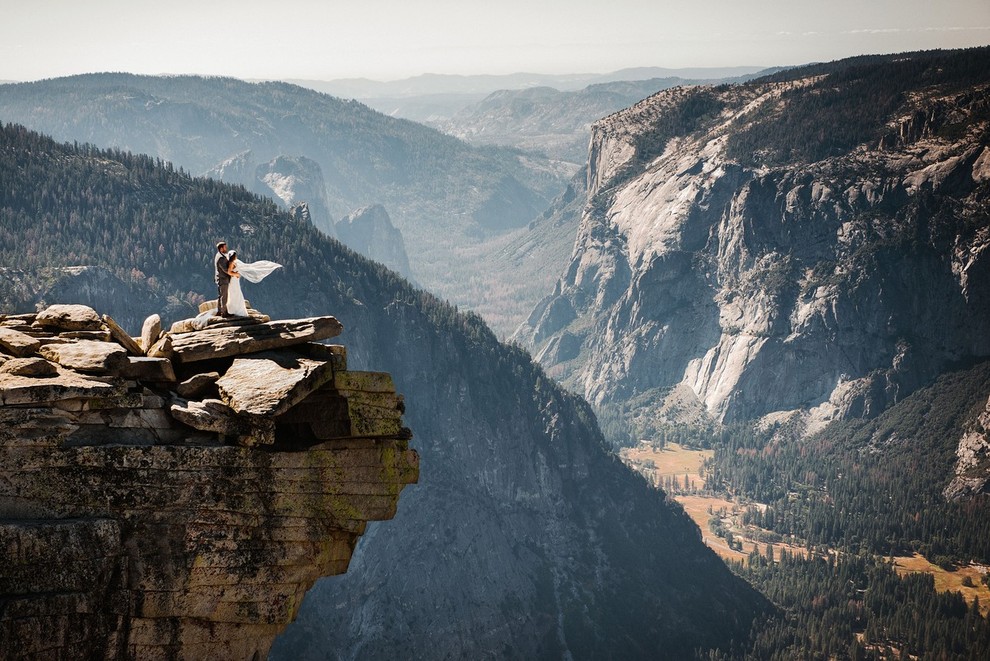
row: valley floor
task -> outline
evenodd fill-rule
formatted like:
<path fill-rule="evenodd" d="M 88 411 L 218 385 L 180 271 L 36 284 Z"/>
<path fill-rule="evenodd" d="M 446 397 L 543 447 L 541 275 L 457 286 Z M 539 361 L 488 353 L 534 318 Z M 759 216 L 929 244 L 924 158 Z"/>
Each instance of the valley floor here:
<path fill-rule="evenodd" d="M 676 443 L 668 443 L 664 448 L 657 448 L 644 441 L 636 447 L 622 449 L 619 454 L 622 461 L 645 477 L 656 487 L 661 488 L 680 504 L 700 529 L 704 542 L 726 561 L 746 564 L 753 551 L 764 555 L 769 544 L 776 559 L 785 551 L 794 557 L 808 557 L 809 550 L 802 540 L 795 539 L 790 542 L 773 541 L 774 534 L 770 531 L 742 523 L 741 516 L 746 507 L 754 506 L 762 508 L 764 504 L 738 501 L 729 496 L 712 494 L 705 489 L 704 462 L 715 454 L 712 450 L 687 448 Z M 990 572 L 989 566 L 973 563 L 949 571 L 931 562 L 920 554 L 887 558 L 893 562 L 895 571 L 902 576 L 921 573 L 932 575 L 938 592 L 959 592 L 970 605 L 977 600 L 984 615 L 990 613 L 990 587 L 982 582 L 983 576 Z"/>

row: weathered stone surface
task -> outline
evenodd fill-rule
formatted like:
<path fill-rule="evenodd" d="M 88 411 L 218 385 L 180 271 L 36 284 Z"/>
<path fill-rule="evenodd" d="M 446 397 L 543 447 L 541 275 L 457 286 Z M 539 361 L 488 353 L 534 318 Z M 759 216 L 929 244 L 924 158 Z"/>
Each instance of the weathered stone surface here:
<path fill-rule="evenodd" d="M 41 345 L 38 340 L 21 332 L 8 327 L 0 327 L 0 349 L 14 356 L 21 357 L 29 356 L 37 352 Z"/>
<path fill-rule="evenodd" d="M 175 383 L 176 377 L 172 362 L 166 358 L 162 358 L 142 356 L 128 356 L 128 363 L 121 368 L 120 374 L 123 378 L 156 383 Z"/>
<path fill-rule="evenodd" d="M 173 343 L 171 335 L 164 335 L 146 352 L 149 357 L 172 359 L 173 355 Z"/>
<path fill-rule="evenodd" d="M 185 363 L 214 358 L 242 355 L 335 337 L 341 333 L 343 328 L 339 321 L 330 316 L 303 319 L 273 321 L 248 326 L 211 328 L 204 330 L 172 336 L 172 347 L 176 360 Z"/>
<path fill-rule="evenodd" d="M 63 331 L 58 334 L 58 338 L 66 340 L 89 340 L 105 342 L 110 342 L 113 338 L 111 334 L 108 330 L 85 330 L 83 331 Z"/>
<path fill-rule="evenodd" d="M 109 331 L 113 339 L 123 346 L 131 356 L 142 356 L 146 353 L 139 344 L 122 328 L 108 315 L 104 314 L 102 317 L 103 322 Z"/>
<path fill-rule="evenodd" d="M 193 376 L 179 384 L 176 391 L 179 396 L 186 399 L 197 399 L 214 390 L 215 385 L 220 376 L 219 372 L 210 372 L 206 373 L 200 373 Z"/>
<path fill-rule="evenodd" d="M 44 406 L 37 407 L 20 407 L 14 408 L 0 407 L 0 442 L 12 447 L 16 445 L 29 445 L 35 448 L 57 445 L 78 428 L 71 415 L 65 412 Z"/>
<path fill-rule="evenodd" d="M 78 371 L 97 374 L 113 374 L 121 372 L 127 364 L 127 351 L 117 343 L 84 340 L 75 343 L 48 345 L 41 348 L 40 352 L 42 356 L 65 367 Z"/>
<path fill-rule="evenodd" d="M 411 438 L 411 432 L 402 426 L 401 415 L 404 410 L 404 402 L 402 397 L 393 392 L 369 392 L 354 390 L 321 389 L 314 392 L 279 418 L 280 423 L 304 426 L 316 439 L 323 440 L 352 437 L 381 438 Z M 356 373 L 355 378 L 347 381 L 351 383 L 380 383 L 382 379 L 380 373 Z"/>
<path fill-rule="evenodd" d="M 124 578 L 126 572 L 118 522 L 103 518 L 64 521 L 52 520 L 42 522 L 10 521 L 0 522 L 0 548 L 5 550 L 4 569 L 0 571 L 0 593 L 4 594 L 4 613 L 0 620 L 1 656 L 6 659 L 74 658 L 79 659 L 99 659 L 120 658 L 124 640 L 120 634 L 127 605 Z"/>
<path fill-rule="evenodd" d="M 331 363 L 302 357 L 291 353 L 265 352 L 235 359 L 226 373 L 216 382 L 222 399 L 236 412 L 254 415 L 278 416 L 302 400 L 312 392 L 335 377 Z"/>
<path fill-rule="evenodd" d="M 92 308 L 82 305 L 67 305 L 60 304 L 50 306 L 36 315 L 34 323 L 41 327 L 70 331 L 75 330 L 101 330 L 102 322 L 99 316 Z"/>
<path fill-rule="evenodd" d="M 49 377 L 58 375 L 58 371 L 55 365 L 45 359 L 37 357 L 32 357 L 28 358 L 15 358 L 7 360 L 0 365 L 0 373 L 6 373 L 19 376 L 32 377 Z"/>
<path fill-rule="evenodd" d="M 392 517 L 401 488 L 418 478 L 418 456 L 400 441 L 388 446 L 366 440 L 352 447 L 315 446 L 308 452 L 261 452 L 239 447 L 123 446 L 77 447 L 55 449 L 0 445 L 0 548 L 18 549 L 0 570 L 0 589 L 14 599 L 0 617 L 5 650 L 26 650 L 25 659 L 61 649 L 63 658 L 265 658 L 275 636 L 293 619 L 307 589 L 321 576 L 343 573 L 367 520 Z M 9 520 L 23 502 L 31 502 L 30 522 Z M 66 638 L 38 640 L 43 631 L 62 631 Z"/>
<path fill-rule="evenodd" d="M 967 428 L 960 439 L 956 450 L 957 458 L 952 479 L 942 492 L 946 500 L 955 500 L 987 493 L 990 489 L 990 398 L 983 411 Z"/>
<path fill-rule="evenodd" d="M 158 340 L 161 334 L 162 328 L 160 315 L 154 314 L 145 319 L 142 326 L 140 341 L 140 345 L 146 353 Z"/>
<path fill-rule="evenodd" d="M 395 387 L 391 375 L 383 372 L 372 372 L 346 371 L 335 374 L 333 384 L 338 391 L 353 391 L 395 393 Z"/>
<path fill-rule="evenodd" d="M 54 402 L 67 399 L 111 397 L 122 393 L 122 386 L 109 383 L 82 375 L 63 368 L 58 370 L 58 376 L 42 379 L 0 373 L 0 399 L 5 406 Z"/>
<path fill-rule="evenodd" d="M 16 659 L 55 658 L 148 659 L 265 658 L 274 639 L 295 616 L 306 592 L 317 578 L 344 572 L 367 521 L 393 517 L 401 489 L 418 479 L 418 456 L 402 437 L 364 438 L 346 435 L 365 420 L 396 427 L 402 403 L 385 374 L 342 376 L 347 354 L 341 346 L 286 349 L 219 362 L 227 371 L 196 375 L 175 389 L 186 394 L 220 391 L 226 400 L 166 401 L 154 384 L 175 383 L 172 336 L 166 335 L 150 349 L 164 356 L 130 356 L 120 343 L 58 338 L 39 327 L 38 351 L 58 364 L 39 357 L 0 357 L 0 548 L 7 551 L 0 569 L 0 657 Z M 257 317 L 192 333 L 222 343 L 204 354 L 203 337 L 182 348 L 193 356 L 220 357 L 273 345 L 305 343 L 340 333 L 340 324 L 331 317 L 262 324 Z M 294 422 L 280 417 L 300 402 L 320 393 Z M 324 444 L 307 424 L 334 430 L 333 440 Z M 71 330 L 49 326 L 82 337 L 115 331 Z M 333 385 L 335 374 L 350 389 L 338 394 Z M 88 376 L 82 372 L 114 372 L 114 377 Z"/>
<path fill-rule="evenodd" d="M 235 437 L 239 445 L 249 447 L 257 445 L 271 445 L 274 441 L 274 419 L 257 416 L 240 415 L 221 400 L 208 399 L 201 402 L 189 402 L 173 404 L 170 408 L 171 415 L 177 420 L 197 430 L 217 433 L 224 436 Z"/>
<path fill-rule="evenodd" d="M 345 346 L 341 345 L 331 345 L 316 343 L 307 343 L 294 347 L 294 350 L 310 358 L 331 362 L 335 371 L 343 371 L 347 370 L 347 350 Z"/>

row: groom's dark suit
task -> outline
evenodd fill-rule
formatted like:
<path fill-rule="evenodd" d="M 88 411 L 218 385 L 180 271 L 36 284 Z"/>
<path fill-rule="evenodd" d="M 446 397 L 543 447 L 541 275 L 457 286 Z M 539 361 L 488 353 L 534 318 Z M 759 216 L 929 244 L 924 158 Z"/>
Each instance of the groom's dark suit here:
<path fill-rule="evenodd" d="M 228 289 L 231 277 L 228 273 L 229 261 L 225 254 L 218 251 L 215 257 L 215 280 L 218 286 L 218 305 L 217 314 L 224 317 L 227 313 L 227 307 Z"/>

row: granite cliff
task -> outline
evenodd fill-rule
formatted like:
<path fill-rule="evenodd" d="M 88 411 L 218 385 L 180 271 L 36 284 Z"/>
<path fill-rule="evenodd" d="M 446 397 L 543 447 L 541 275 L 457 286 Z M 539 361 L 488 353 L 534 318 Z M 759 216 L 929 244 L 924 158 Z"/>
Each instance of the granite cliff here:
<path fill-rule="evenodd" d="M 729 422 L 800 410 L 814 428 L 831 419 L 876 414 L 958 361 L 990 355 L 990 114 L 990 50 L 977 50 L 856 59 L 790 71 L 742 85 L 667 89 L 595 124 L 591 138 L 587 199 L 571 262 L 554 289 L 535 309 L 516 334 L 552 374 L 602 408 L 624 416 L 634 436 L 668 422 Z"/>
<path fill-rule="evenodd" d="M 6 561 L 0 569 L 0 637 L 4 659 L 68 658 L 147 659 L 265 658 L 274 639 L 296 615 L 305 593 L 320 576 L 344 573 L 368 521 L 393 518 L 401 489 L 418 478 L 418 454 L 408 448 L 409 430 L 400 424 L 404 405 L 388 374 L 347 371 L 345 347 L 316 343 L 339 334 L 342 326 L 332 316 L 274 322 L 257 312 L 246 320 L 215 320 L 199 331 L 186 321 L 163 333 L 157 314 L 145 322 L 140 340 L 131 337 L 111 318 L 82 305 L 53 305 L 36 314 L 0 315 L 0 539 Z"/>
<path fill-rule="evenodd" d="M 401 231 L 394 226 L 388 213 L 382 205 L 376 204 L 355 210 L 337 222 L 335 228 L 338 238 L 352 249 L 370 259 L 384 264 L 406 278 L 412 280 L 412 274 Z"/>

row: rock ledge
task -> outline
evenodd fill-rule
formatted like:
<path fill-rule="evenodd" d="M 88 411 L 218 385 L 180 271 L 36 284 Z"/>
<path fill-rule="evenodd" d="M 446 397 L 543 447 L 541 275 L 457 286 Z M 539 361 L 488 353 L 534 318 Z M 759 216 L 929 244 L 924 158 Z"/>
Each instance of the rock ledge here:
<path fill-rule="evenodd" d="M 295 616 L 304 594 L 319 577 L 343 573 L 367 522 L 394 517 L 400 491 L 418 480 L 418 455 L 409 446 L 410 431 L 401 425 L 404 402 L 387 374 L 347 371 L 346 348 L 315 343 L 340 334 L 342 327 L 334 317 L 273 321 L 257 313 L 245 320 L 216 321 L 204 329 L 161 333 L 155 319 L 147 323 L 140 342 L 128 337 L 111 319 L 83 306 L 55 306 L 36 315 L 0 315 L 0 544 L 7 552 L 0 574 L 0 634 L 6 658 L 200 659 L 264 659 L 274 639 Z"/>

